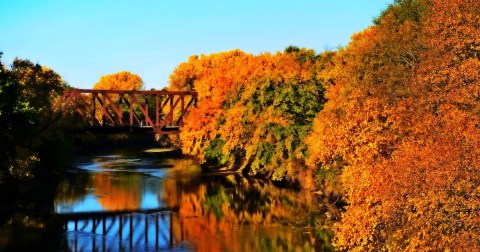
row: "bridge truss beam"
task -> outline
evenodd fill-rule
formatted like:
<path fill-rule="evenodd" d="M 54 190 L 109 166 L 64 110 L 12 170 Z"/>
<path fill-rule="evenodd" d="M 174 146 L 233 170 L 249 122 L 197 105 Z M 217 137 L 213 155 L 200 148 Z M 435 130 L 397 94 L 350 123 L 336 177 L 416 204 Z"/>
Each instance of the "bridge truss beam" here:
<path fill-rule="evenodd" d="M 54 110 L 60 110 L 64 112 L 70 111 L 79 114 L 86 124 L 85 129 L 92 131 L 111 133 L 127 131 L 152 132 L 156 134 L 173 134 L 178 133 L 182 125 L 182 121 L 186 114 L 188 108 L 196 105 L 198 93 L 194 92 L 168 91 L 106 90 L 78 89 L 66 89 L 64 93 L 56 102 L 54 106 Z"/>

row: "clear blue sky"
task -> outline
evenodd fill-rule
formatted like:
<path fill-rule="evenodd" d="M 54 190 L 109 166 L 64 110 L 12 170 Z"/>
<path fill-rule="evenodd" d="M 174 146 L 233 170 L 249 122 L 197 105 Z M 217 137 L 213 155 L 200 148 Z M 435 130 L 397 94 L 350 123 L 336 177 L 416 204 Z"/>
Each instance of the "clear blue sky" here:
<path fill-rule="evenodd" d="M 147 89 L 154 88 L 161 88 L 167 85 L 169 76 L 178 64 L 187 60 L 190 55 L 199 54 L 208 54 L 237 48 L 253 54 L 282 51 L 289 45 L 314 49 L 317 53 L 348 44 L 351 35 L 371 25 L 373 18 L 379 15 L 393 0 L 187 0 L 73 0 L 0 0 L 0 49 L 4 54 L 2 61 L 9 66 L 16 56 L 47 66 L 59 73 L 70 85 L 81 88 L 91 88 L 104 75 L 126 70 L 139 75 L 144 81 Z"/>

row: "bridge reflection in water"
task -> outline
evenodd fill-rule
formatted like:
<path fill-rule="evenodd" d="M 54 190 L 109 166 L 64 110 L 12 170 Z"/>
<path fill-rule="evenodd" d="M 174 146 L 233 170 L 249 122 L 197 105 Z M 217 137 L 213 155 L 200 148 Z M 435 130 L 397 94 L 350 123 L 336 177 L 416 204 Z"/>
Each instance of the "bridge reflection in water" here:
<path fill-rule="evenodd" d="M 102 213 L 82 213 L 64 214 L 58 215 L 63 219 L 64 227 L 66 231 L 68 246 L 70 251 L 138 251 L 177 250 L 187 249 L 186 244 L 176 244 L 173 234 L 173 226 L 172 222 L 174 211 L 163 210 L 161 211 Z"/>

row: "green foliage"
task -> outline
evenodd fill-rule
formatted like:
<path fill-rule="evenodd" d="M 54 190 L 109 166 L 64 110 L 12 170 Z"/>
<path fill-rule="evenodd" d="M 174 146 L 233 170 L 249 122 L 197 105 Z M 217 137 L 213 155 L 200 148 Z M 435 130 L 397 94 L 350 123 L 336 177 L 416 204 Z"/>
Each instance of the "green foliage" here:
<path fill-rule="evenodd" d="M 306 154 L 306 148 L 303 140 L 312 128 L 313 120 L 325 103 L 323 81 L 323 77 L 318 73 L 329 64 L 332 57 L 331 52 L 318 55 L 312 50 L 290 46 L 283 53 L 254 55 L 246 54 L 238 50 L 205 56 L 190 58 L 189 62 L 181 64 L 171 76 L 171 86 L 180 89 L 187 86 L 200 92 L 197 108 L 191 111 L 186 119 L 186 126 L 180 135 L 184 152 L 195 156 L 212 167 L 228 166 L 253 175 L 261 174 L 274 180 L 295 180 L 298 172 L 305 168 L 303 160 Z"/>
<path fill-rule="evenodd" d="M 220 167 L 224 165 L 228 161 L 228 157 L 222 154 L 222 150 L 223 146 L 226 142 L 218 138 L 214 139 L 216 140 L 211 141 L 207 148 L 204 149 L 204 154 L 206 162 L 205 163 L 206 165 L 210 165 L 216 167 Z"/>
<path fill-rule="evenodd" d="M 388 8 L 383 11 L 380 16 L 374 19 L 374 25 L 380 25 L 384 22 L 387 15 L 392 15 L 394 20 L 397 25 L 401 24 L 408 20 L 408 21 L 417 22 L 417 23 L 421 21 L 421 17 L 425 15 L 428 10 L 428 0 L 395 0 L 395 2 L 389 5 Z"/>
<path fill-rule="evenodd" d="M 317 56 L 314 50 L 310 49 L 301 48 L 301 49 L 295 46 L 289 46 L 283 51 L 287 54 L 291 54 L 299 64 L 303 64 L 307 62 L 315 62 Z"/>
<path fill-rule="evenodd" d="M 251 145 L 245 148 L 253 149 L 243 165 L 245 167 L 250 167 L 250 171 L 253 175 L 259 172 L 265 174 L 275 180 L 292 179 L 294 171 L 300 167 L 293 167 L 294 163 L 301 163 L 306 154 L 305 147 L 303 140 L 311 129 L 313 119 L 322 108 L 325 101 L 323 96 L 324 88 L 321 82 L 314 79 L 303 81 L 297 77 L 281 82 L 276 82 L 267 78 L 266 80 L 259 79 L 251 84 L 257 88 L 250 96 L 242 95 L 243 105 L 246 109 L 245 118 L 261 118 L 256 126 L 258 134 L 251 134 L 251 139 L 246 141 Z M 263 114 L 271 109 L 274 116 L 279 119 L 284 120 L 284 123 L 274 121 L 269 118 L 264 118 Z M 295 53 L 291 49 L 289 53 Z"/>
<path fill-rule="evenodd" d="M 58 174 L 63 162 L 67 162 L 66 146 L 67 142 L 63 135 L 62 129 L 66 127 L 52 111 L 52 106 L 67 84 L 54 71 L 26 60 L 15 59 L 9 70 L 0 61 L 0 173 L 0 184 L 9 181 L 26 181 L 40 177 L 47 177 L 53 174 Z"/>
<path fill-rule="evenodd" d="M 318 240 L 323 241 L 321 244 L 322 244 L 322 247 L 319 249 L 322 251 L 335 251 L 333 244 L 332 246 L 332 242 L 334 235 L 334 234 L 332 230 L 326 229 L 323 227 L 318 227 L 316 230 L 316 236 Z"/>

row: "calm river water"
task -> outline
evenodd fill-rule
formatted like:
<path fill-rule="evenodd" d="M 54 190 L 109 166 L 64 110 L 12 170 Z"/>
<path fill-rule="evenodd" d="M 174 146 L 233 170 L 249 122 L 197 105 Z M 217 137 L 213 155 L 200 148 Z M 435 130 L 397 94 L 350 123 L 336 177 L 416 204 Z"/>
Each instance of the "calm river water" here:
<path fill-rule="evenodd" d="M 55 239 L 62 243 L 61 248 L 72 251 L 156 251 L 160 250 L 189 251 L 327 251 L 332 249 L 327 241 L 329 232 L 322 229 L 313 227 L 320 213 L 317 206 L 311 203 L 314 195 L 289 189 L 281 189 L 264 180 L 249 179 L 233 174 L 209 174 L 201 173 L 200 168 L 187 159 L 175 156 L 170 152 L 160 149 L 147 149 L 145 150 L 115 150 L 93 155 L 78 157 L 75 167 L 58 186 L 54 202 L 54 213 L 62 221 L 61 239 Z"/>

